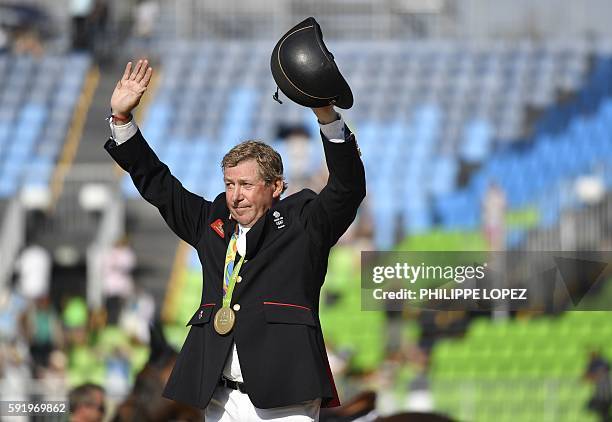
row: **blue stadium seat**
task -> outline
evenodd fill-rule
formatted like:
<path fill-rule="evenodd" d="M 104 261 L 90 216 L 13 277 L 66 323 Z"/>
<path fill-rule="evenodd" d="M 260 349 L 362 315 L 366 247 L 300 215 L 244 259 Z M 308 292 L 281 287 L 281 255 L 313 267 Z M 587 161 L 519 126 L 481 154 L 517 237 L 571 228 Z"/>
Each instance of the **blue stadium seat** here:
<path fill-rule="evenodd" d="M 589 170 L 597 157 L 604 157 L 611 151 L 612 103 L 602 110 L 596 124 L 588 119 L 572 127 L 575 132 L 560 135 L 580 107 L 567 105 L 550 106 L 554 92 L 569 80 L 583 86 L 577 96 L 595 112 L 604 95 L 598 87 L 610 85 L 610 60 L 597 59 L 592 80 L 584 78 L 586 53 L 568 48 L 567 60 L 559 58 L 566 45 L 553 49 L 535 42 L 501 44 L 491 43 L 474 50 L 460 43 L 427 41 L 416 43 L 402 42 L 347 43 L 338 49 L 350 65 L 347 72 L 357 100 L 354 108 L 342 114 L 357 135 L 368 178 L 368 194 L 385 198 L 388 204 L 380 205 L 382 213 L 394 220 L 412 194 L 437 198 L 433 203 L 405 210 L 420 227 L 439 217 L 445 227 L 478 226 L 481 200 L 490 180 L 496 180 L 506 189 L 510 206 L 517 207 L 538 201 L 564 177 L 577 175 Z M 186 184 L 198 184 L 197 176 L 217 167 L 221 155 L 239 141 L 251 136 L 264 136 L 271 140 L 279 122 L 304 123 L 316 140 L 319 127 L 308 110 L 286 103 L 281 108 L 269 98 L 275 86 L 270 78 L 265 79 L 270 64 L 256 52 L 265 50 L 263 43 L 221 45 L 215 41 L 199 45 L 185 41 L 163 55 L 164 74 L 143 128 L 154 147 L 173 149 L 161 139 L 181 139 L 195 164 L 188 167 Z M 533 138 L 523 139 L 524 110 L 528 103 L 549 109 L 537 123 Z M 459 161 L 480 167 L 473 172 L 466 188 L 456 191 Z M 178 109 L 174 93 L 178 83 L 176 75 L 184 73 L 189 99 Z M 321 149 L 314 147 L 306 159 L 312 172 L 321 161 Z M 181 129 L 167 127 L 169 114 L 181 116 Z M 185 57 L 192 57 L 193 71 L 186 72 Z M 182 154 L 170 152 L 170 160 L 174 165 Z M 376 242 L 384 245 L 389 236 L 381 235 Z M 211 145 L 193 140 L 203 135 Z M 285 158 L 288 175 L 293 165 Z M 449 202 L 441 199 L 459 192 Z M 376 201 L 373 212 L 377 215 L 379 205 Z M 213 191 L 212 181 L 204 191 Z M 590 139 L 588 144 L 576 139 Z M 218 104 L 214 110 L 208 104 Z"/>
<path fill-rule="evenodd" d="M 465 128 L 464 139 L 460 151 L 461 158 L 467 162 L 473 164 L 482 162 L 489 155 L 491 142 L 492 132 L 490 125 L 487 121 L 479 120 L 475 120 L 467 124 Z"/>

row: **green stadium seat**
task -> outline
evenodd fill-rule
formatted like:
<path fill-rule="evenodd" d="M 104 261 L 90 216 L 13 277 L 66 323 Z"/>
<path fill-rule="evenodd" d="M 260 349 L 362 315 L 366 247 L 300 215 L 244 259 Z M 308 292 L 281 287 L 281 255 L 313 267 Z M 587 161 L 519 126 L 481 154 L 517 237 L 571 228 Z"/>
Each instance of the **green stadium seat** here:
<path fill-rule="evenodd" d="M 592 393 L 592 386 L 581 380 L 592 348 L 601 345 L 605 351 L 612 350 L 612 336 L 609 328 L 610 312 L 570 312 L 556 318 L 546 317 L 518 321 L 512 320 L 499 323 L 483 318 L 475 319 L 465 338 L 460 340 L 441 340 L 433 347 L 431 358 L 431 376 L 436 408 L 460 420 L 481 421 L 565 421 L 569 422 L 597 420 L 584 407 Z"/>

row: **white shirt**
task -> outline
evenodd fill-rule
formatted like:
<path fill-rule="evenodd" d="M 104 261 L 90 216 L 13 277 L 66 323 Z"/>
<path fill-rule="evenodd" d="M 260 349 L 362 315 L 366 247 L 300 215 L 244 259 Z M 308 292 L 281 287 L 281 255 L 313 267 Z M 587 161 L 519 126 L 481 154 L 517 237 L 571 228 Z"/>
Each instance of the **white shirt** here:
<path fill-rule="evenodd" d="M 51 271 L 51 257 L 48 251 L 39 245 L 31 245 L 24 250 L 16 263 L 19 276 L 19 292 L 25 297 L 29 299 L 36 299 L 47 295 L 49 291 L 49 283 Z"/>
<path fill-rule="evenodd" d="M 243 380 L 236 345 L 234 341 L 232 345 L 232 350 L 228 357 L 222 374 L 228 379 L 239 382 L 243 382 Z M 237 241 L 237 251 L 240 256 L 246 256 L 246 234 L 251 228 L 244 227 L 239 224 L 239 231 Z"/>

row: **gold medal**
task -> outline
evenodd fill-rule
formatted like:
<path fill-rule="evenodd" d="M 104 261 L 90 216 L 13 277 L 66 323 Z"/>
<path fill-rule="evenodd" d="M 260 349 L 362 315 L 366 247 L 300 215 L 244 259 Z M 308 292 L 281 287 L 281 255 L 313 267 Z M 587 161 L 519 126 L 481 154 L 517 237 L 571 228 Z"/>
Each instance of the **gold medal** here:
<path fill-rule="evenodd" d="M 231 331 L 234 325 L 235 321 L 235 313 L 231 308 L 227 307 L 221 307 L 216 313 L 214 319 L 214 327 L 216 332 L 221 335 L 225 335 Z"/>

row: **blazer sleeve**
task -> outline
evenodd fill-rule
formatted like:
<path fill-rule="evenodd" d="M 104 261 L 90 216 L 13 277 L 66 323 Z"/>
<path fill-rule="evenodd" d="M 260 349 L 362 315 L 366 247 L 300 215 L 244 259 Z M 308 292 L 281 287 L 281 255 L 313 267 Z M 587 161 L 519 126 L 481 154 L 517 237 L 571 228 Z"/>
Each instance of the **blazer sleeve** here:
<path fill-rule="evenodd" d="M 331 248 L 348 228 L 355 218 L 358 208 L 366 194 L 365 170 L 359 152 L 354 135 L 345 124 L 345 143 L 335 143 L 330 141 L 321 133 L 327 166 L 329 171 L 329 178 L 324 188 L 313 200 L 306 204 L 302 212 L 302 217 L 311 236 L 324 248 Z"/>
<path fill-rule="evenodd" d="M 202 227 L 207 220 L 211 206 L 211 202 L 185 189 L 182 185 L 171 173 L 167 165 L 160 161 L 143 137 L 139 130 L 134 136 L 118 146 L 113 140 L 109 140 L 104 147 L 119 166 L 130 174 L 134 184 L 143 198 L 156 207 L 170 228 L 182 239 L 194 247 L 200 238 Z"/>

